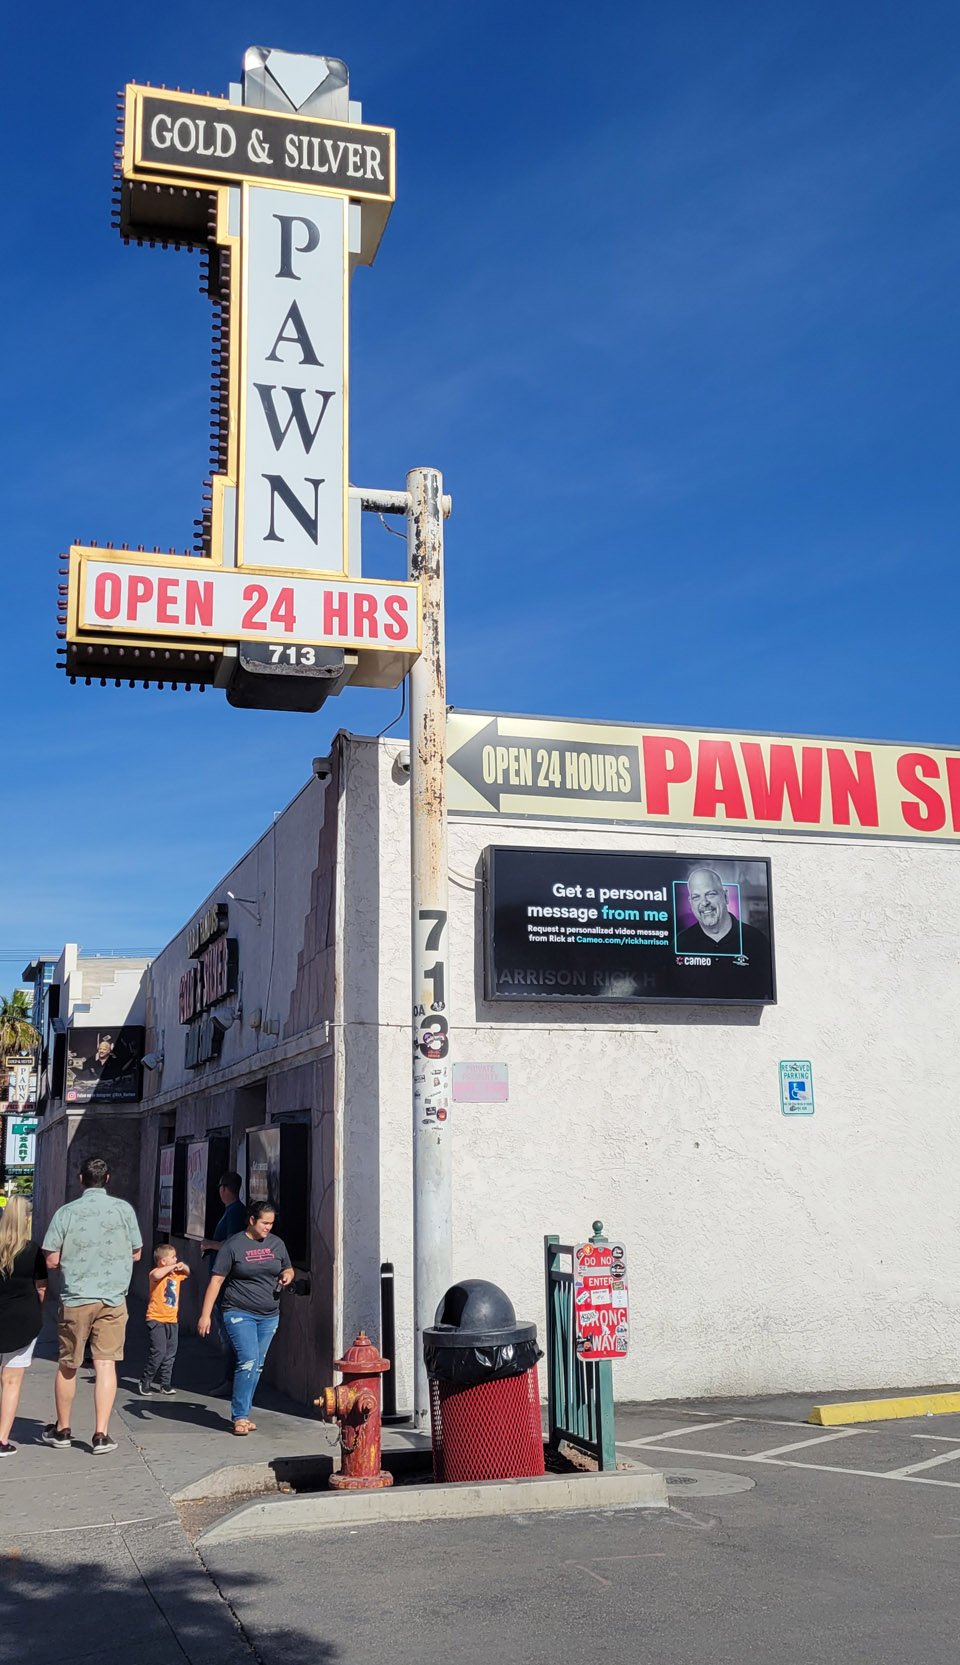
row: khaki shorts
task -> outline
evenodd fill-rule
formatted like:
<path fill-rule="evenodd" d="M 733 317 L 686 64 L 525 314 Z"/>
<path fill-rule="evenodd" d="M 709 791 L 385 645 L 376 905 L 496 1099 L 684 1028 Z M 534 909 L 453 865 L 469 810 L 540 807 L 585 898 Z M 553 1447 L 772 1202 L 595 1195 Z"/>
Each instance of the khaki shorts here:
<path fill-rule="evenodd" d="M 58 1314 L 59 1363 L 68 1367 L 78 1368 L 82 1365 L 86 1343 L 89 1338 L 93 1359 L 120 1361 L 123 1356 L 127 1314 L 126 1304 L 110 1307 L 101 1301 L 70 1306 L 61 1305 Z"/>

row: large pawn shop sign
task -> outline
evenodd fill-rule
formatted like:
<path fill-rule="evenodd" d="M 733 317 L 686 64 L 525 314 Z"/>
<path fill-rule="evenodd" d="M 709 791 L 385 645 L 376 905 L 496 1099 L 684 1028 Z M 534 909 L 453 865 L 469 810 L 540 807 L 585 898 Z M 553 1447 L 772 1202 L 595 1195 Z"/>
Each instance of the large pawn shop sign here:
<path fill-rule="evenodd" d="M 348 481 L 348 284 L 352 264 L 372 262 L 394 197 L 394 134 L 362 123 L 349 100 L 345 65 L 253 47 L 246 55 L 242 102 L 129 85 L 123 95 L 118 151 L 117 225 L 124 239 L 203 250 L 205 287 L 216 308 L 211 423 L 211 474 L 192 554 L 77 545 L 71 548 L 64 602 L 65 669 L 72 675 L 229 684 L 237 663 L 279 685 L 282 674 L 327 676 L 327 692 L 347 680 L 378 687 L 398 684 L 420 649 L 418 585 L 361 579 L 358 529 L 352 533 Z M 263 697 L 235 703 L 275 703 Z"/>

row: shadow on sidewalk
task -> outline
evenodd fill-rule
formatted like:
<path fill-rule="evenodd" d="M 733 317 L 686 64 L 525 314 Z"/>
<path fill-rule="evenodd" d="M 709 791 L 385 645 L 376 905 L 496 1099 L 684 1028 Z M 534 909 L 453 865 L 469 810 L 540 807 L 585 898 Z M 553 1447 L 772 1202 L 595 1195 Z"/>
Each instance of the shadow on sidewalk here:
<path fill-rule="evenodd" d="M 196 1559 L 177 1553 L 165 1560 L 171 1545 L 160 1535 L 114 1534 L 99 1543 L 100 1559 L 86 1558 L 64 1568 L 16 1550 L 0 1557 L 0 1636 L 19 1638 L 27 1656 L 43 1665 L 49 1661 L 134 1659 L 140 1665 L 251 1665 L 324 1665 L 342 1658 L 342 1650 L 290 1626 L 259 1630 L 253 1647 L 234 1615 Z M 248 1576 L 244 1582 L 252 1593 L 270 1581 Z"/>
<path fill-rule="evenodd" d="M 151 1426 L 161 1422 L 173 1424 L 189 1423 L 219 1433 L 227 1432 L 231 1426 L 229 1419 L 229 1402 L 224 1400 L 224 1409 L 220 1412 L 198 1399 L 191 1399 L 188 1394 L 178 1389 L 177 1397 L 167 1398 L 157 1395 L 141 1397 L 132 1382 L 122 1382 L 117 1402 L 125 1417 L 135 1423 Z"/>
<path fill-rule="evenodd" d="M 229 1419 L 229 1394 L 215 1396 L 215 1389 L 233 1375 L 233 1356 L 226 1357 L 213 1339 L 202 1339 L 195 1334 L 181 1331 L 174 1373 L 174 1384 L 181 1399 L 220 1397 L 224 1403 L 223 1421 Z M 123 1360 L 118 1366 L 119 1391 L 135 1394 L 146 1358 L 147 1338 L 144 1300 L 132 1295 L 128 1299 L 129 1316 Z M 317 1416 L 313 1407 L 293 1400 L 262 1379 L 257 1387 L 256 1407 L 316 1424 Z M 56 1363 L 58 1354 L 56 1322 L 56 1303 L 50 1303 L 36 1350 L 36 1358 Z M 219 1426 L 216 1415 L 210 1414 L 180 1420 L 194 1420 L 209 1426 Z M 80 1375 L 82 1381 L 92 1380 L 92 1373 L 86 1361 Z M 158 1401 L 151 1396 L 142 1401 L 155 1412 Z M 135 1406 L 124 1407 L 135 1415 Z M 173 1406 L 178 1402 L 171 1398 L 168 1405 Z"/>

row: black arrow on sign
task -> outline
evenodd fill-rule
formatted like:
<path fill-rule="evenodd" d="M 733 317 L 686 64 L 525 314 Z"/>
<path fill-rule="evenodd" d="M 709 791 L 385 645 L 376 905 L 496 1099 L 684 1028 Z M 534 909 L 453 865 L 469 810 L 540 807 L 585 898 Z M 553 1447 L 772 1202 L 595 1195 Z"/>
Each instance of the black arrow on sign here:
<path fill-rule="evenodd" d="M 499 718 L 495 717 L 448 757 L 449 765 L 498 812 L 505 796 L 543 797 L 583 802 L 598 801 L 641 802 L 638 744 L 586 742 L 576 739 L 500 733 Z"/>

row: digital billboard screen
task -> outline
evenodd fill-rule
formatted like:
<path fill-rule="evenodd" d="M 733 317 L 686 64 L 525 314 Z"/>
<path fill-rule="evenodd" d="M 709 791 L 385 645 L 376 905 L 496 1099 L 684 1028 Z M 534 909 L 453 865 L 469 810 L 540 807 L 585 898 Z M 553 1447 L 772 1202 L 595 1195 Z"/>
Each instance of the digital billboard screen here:
<path fill-rule="evenodd" d="M 485 852 L 485 993 L 487 1000 L 532 1001 L 558 1000 L 704 1004 L 771 1004 L 776 1000 L 770 860 L 653 852 L 631 853 L 574 851 L 567 849 L 489 847 Z"/>
<path fill-rule="evenodd" d="M 72 1028 L 67 1032 L 64 1101 L 71 1104 L 129 1102 L 138 1102 L 141 1096 L 141 1064 L 144 1047 L 144 1029 L 140 1026 L 121 1025 L 102 1028 Z"/>

